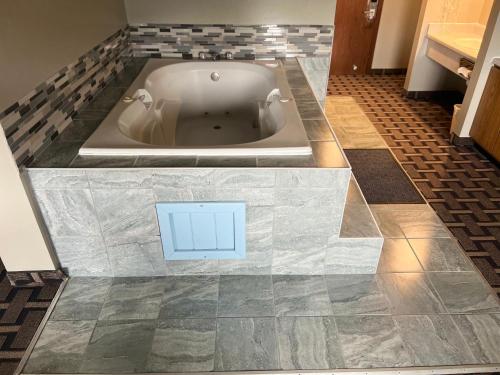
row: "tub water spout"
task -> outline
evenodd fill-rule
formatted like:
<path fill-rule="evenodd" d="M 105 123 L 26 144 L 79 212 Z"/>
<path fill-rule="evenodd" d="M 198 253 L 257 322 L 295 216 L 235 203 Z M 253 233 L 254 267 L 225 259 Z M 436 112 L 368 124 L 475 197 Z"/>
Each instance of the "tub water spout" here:
<path fill-rule="evenodd" d="M 132 97 L 128 96 L 123 97 L 123 102 L 126 103 L 132 103 L 136 101 L 140 101 L 145 106 L 146 110 L 150 109 L 153 103 L 153 99 L 150 93 L 145 89 L 138 89 L 133 95 Z"/>

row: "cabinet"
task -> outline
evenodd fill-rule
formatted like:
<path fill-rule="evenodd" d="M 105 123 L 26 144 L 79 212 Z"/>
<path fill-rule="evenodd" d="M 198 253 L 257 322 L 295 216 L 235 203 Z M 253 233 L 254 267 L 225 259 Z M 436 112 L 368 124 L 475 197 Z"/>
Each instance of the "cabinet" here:
<path fill-rule="evenodd" d="M 473 140 L 498 161 L 500 161 L 500 67 L 494 66 L 491 70 L 472 126 L 471 133 Z"/>

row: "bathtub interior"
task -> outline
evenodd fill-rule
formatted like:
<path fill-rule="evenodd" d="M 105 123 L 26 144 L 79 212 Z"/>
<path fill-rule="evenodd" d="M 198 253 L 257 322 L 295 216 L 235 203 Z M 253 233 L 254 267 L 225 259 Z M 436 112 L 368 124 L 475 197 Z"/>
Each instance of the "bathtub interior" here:
<path fill-rule="evenodd" d="M 267 138 L 277 133 L 285 124 L 284 107 L 276 95 L 271 102 L 267 96 L 278 87 L 274 73 L 269 69 L 262 66 L 233 62 L 224 64 L 190 63 L 181 64 L 178 68 L 172 66 L 160 68 L 152 72 L 146 80 L 145 88 L 153 97 L 153 104 L 149 108 L 139 101 L 133 102 L 119 116 L 118 123 L 120 131 L 126 136 L 136 141 L 152 145 L 172 147 L 177 146 L 185 147 L 192 146 L 218 146 L 249 143 Z M 218 80 L 212 79 L 214 73 L 218 74 Z"/>

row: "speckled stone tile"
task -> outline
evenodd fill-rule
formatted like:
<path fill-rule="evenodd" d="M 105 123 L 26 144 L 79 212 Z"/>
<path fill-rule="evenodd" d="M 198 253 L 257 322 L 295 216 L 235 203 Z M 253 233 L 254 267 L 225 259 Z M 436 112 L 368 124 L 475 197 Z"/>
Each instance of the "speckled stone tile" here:
<path fill-rule="evenodd" d="M 349 317 L 336 317 L 335 320 L 338 328 L 339 338 L 346 367 L 351 368 L 397 367 L 406 367 L 414 365 L 410 355 L 397 329 L 392 317 L 386 316 L 353 316 Z"/>
<path fill-rule="evenodd" d="M 273 289 L 271 275 L 224 275 L 220 276 L 219 289 L 218 317 L 249 317 L 274 316 Z"/>
<path fill-rule="evenodd" d="M 334 315 L 351 315 L 390 314 L 390 309 L 388 300 L 380 286 L 377 275 L 325 275 L 328 291 Z"/>
<path fill-rule="evenodd" d="M 471 263 L 464 254 L 458 243 L 455 239 L 440 238 L 438 239 L 410 239 L 409 242 L 425 271 L 475 271 Z"/>
<path fill-rule="evenodd" d="M 173 318 L 215 318 L 217 310 L 219 276 L 174 276 L 172 277 L 167 277 L 165 281 L 165 293 L 162 301 L 160 313 L 160 319 Z"/>
<path fill-rule="evenodd" d="M 81 373 L 125 373 L 144 372 L 146 364 L 147 357 L 151 349 L 154 331 L 157 322 L 153 320 L 127 320 L 125 321 L 98 321 L 91 338 L 85 353 L 85 357 L 79 371 Z"/>
<path fill-rule="evenodd" d="M 491 312 L 500 312 L 500 306 L 498 300 L 489 286 L 484 281 L 479 274 L 472 272 L 437 272 L 429 274 L 429 278 L 436 289 L 446 308 L 451 313 L 468 313 Z"/>
<path fill-rule="evenodd" d="M 65 168 L 69 166 L 70 162 L 74 159 L 78 152 L 83 142 L 81 141 L 64 141 L 56 140 L 44 151 L 40 155 L 36 157 L 35 161 L 31 163 L 29 167 L 58 168 Z"/>
<path fill-rule="evenodd" d="M 476 363 L 476 361 L 460 333 L 456 327 L 451 316 L 447 315 L 408 315 L 404 316 L 395 316 L 394 319 L 398 327 L 405 344 L 410 354 L 414 359 L 417 366 L 438 366 L 468 364 Z"/>
<path fill-rule="evenodd" d="M 97 320 L 105 300 L 107 296 L 112 282 L 112 278 L 76 277 L 70 279 L 56 305 L 50 317 L 51 320 Z"/>
<path fill-rule="evenodd" d="M 381 285 L 389 300 L 391 307 L 392 314 L 429 314 L 442 313 L 446 312 L 433 286 L 429 281 L 424 273 L 395 273 L 393 274 L 380 274 Z"/>
<path fill-rule="evenodd" d="M 217 324 L 216 352 L 215 353 L 215 371 L 260 370 L 270 370 L 279 368 L 278 360 L 277 345 L 275 334 L 275 322 L 274 318 L 219 318 Z"/>
<path fill-rule="evenodd" d="M 332 309 L 328 295 L 325 280 L 323 276 L 280 275 L 273 277 L 274 294 L 275 302 L 275 311 L 277 316 L 323 316 L 332 315 Z"/>
<path fill-rule="evenodd" d="M 130 277 L 128 278 L 115 278 L 111 287 L 107 298 L 101 311 L 99 318 L 101 320 L 151 319 L 157 319 L 159 314 L 161 301 L 165 287 L 165 278 L 152 278 Z"/>
<path fill-rule="evenodd" d="M 404 272 L 423 272 L 422 268 L 410 245 L 406 239 L 397 239 L 385 238 L 377 271 L 379 273 Z"/>
<path fill-rule="evenodd" d="M 158 322 L 154 335 L 151 353 L 149 355 L 147 365 L 147 372 L 180 372 L 213 371 L 214 367 L 214 361 L 216 330 L 216 319 L 170 319 Z"/>
<path fill-rule="evenodd" d="M 28 362 L 23 371 L 25 373 L 77 373 L 95 325 L 95 321 L 48 321 L 31 354 Z"/>
<path fill-rule="evenodd" d="M 472 315 L 454 315 L 453 318 L 468 345 L 477 361 L 481 363 L 500 363 L 500 314 L 476 314 Z"/>
<path fill-rule="evenodd" d="M 72 168 L 128 168 L 133 167 L 136 161 L 136 157 L 129 157 L 123 156 L 119 157 L 105 156 L 107 157 L 93 156 L 85 156 L 77 155 L 71 162 L 69 166 Z"/>
<path fill-rule="evenodd" d="M 310 370 L 344 368 L 344 363 L 336 331 L 335 322 L 333 317 L 282 317 L 277 319 L 277 329 L 280 364 L 281 368 L 285 370 L 302 369 L 312 369 Z"/>
<path fill-rule="evenodd" d="M 334 139 L 333 134 L 327 122 L 324 118 L 319 120 L 304 120 L 303 123 L 309 140 L 314 141 L 333 141 Z"/>

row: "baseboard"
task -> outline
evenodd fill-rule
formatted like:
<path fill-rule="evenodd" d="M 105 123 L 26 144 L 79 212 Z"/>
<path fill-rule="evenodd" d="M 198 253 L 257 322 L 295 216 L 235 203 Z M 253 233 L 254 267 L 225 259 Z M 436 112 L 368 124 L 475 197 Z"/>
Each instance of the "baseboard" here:
<path fill-rule="evenodd" d="M 452 133 L 450 138 L 450 142 L 455 145 L 458 146 L 470 146 L 474 145 L 474 142 L 472 138 L 468 137 L 460 137 L 453 133 Z"/>
<path fill-rule="evenodd" d="M 372 69 L 370 70 L 370 74 L 377 75 L 404 75 L 407 73 L 407 69 L 405 68 L 391 68 L 389 69 Z"/>

